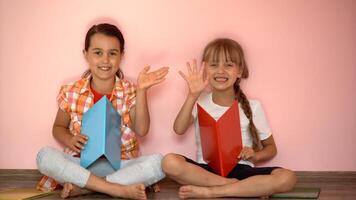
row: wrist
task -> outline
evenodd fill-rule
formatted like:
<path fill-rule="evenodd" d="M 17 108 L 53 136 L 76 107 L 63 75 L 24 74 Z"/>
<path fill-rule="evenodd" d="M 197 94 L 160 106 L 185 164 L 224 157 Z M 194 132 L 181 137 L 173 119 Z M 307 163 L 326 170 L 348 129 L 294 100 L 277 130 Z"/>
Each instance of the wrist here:
<path fill-rule="evenodd" d="M 194 93 L 196 94 L 189 93 L 187 97 L 188 100 L 191 100 L 195 102 L 196 100 L 197 102 L 198 97 L 199 99 L 200 93 Z"/>
<path fill-rule="evenodd" d="M 136 93 L 141 93 L 145 94 L 147 92 L 147 88 L 143 88 L 137 87 L 136 89 Z"/>
<path fill-rule="evenodd" d="M 254 164 L 255 163 L 256 163 L 260 161 L 260 154 L 257 152 L 256 151 L 253 157 Z"/>

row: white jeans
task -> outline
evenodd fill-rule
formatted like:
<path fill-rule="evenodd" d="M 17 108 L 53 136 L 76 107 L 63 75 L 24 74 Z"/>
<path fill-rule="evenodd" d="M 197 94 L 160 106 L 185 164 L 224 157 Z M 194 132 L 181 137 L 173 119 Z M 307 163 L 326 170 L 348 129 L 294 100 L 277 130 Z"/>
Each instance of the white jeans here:
<path fill-rule="evenodd" d="M 142 156 L 138 158 L 129 160 L 121 160 L 121 169 L 115 171 L 110 164 L 105 158 L 101 158 L 93 163 L 88 169 L 86 169 L 80 166 L 80 158 L 75 157 L 53 148 L 49 147 L 44 147 L 37 153 L 37 166 L 40 172 L 45 175 L 51 177 L 61 184 L 68 182 L 72 183 L 80 187 L 84 187 L 89 179 L 90 173 L 100 177 L 105 177 L 108 182 L 116 183 L 124 185 L 128 185 L 138 183 L 143 183 L 146 187 L 157 182 L 165 177 L 165 175 L 161 167 L 162 154 L 154 154 L 146 156 Z"/>

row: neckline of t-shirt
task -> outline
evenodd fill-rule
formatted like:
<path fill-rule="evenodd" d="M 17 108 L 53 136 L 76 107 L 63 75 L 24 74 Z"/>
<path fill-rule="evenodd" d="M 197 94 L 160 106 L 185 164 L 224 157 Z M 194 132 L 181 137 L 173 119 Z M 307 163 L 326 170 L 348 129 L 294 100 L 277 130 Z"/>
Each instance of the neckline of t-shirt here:
<path fill-rule="evenodd" d="M 210 104 L 211 102 L 214 106 L 226 109 L 230 108 L 232 106 L 222 106 L 218 104 L 215 103 L 212 98 L 212 92 L 210 92 L 209 94 L 209 98 Z"/>

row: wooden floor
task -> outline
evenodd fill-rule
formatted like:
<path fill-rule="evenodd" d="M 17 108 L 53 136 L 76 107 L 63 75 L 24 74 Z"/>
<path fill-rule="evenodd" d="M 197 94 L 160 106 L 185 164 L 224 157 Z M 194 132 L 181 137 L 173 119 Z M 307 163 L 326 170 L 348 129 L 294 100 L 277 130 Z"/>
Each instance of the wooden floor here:
<path fill-rule="evenodd" d="M 296 172 L 299 180 L 297 187 L 316 187 L 321 188 L 319 199 L 326 200 L 356 200 L 356 172 Z M 9 188 L 29 188 L 34 187 L 41 176 L 37 170 L 12 170 L 0 169 L 0 191 Z M 159 183 L 161 190 L 159 193 L 154 193 L 150 192 L 147 194 L 149 199 L 163 199 L 161 200 L 179 199 L 177 194 L 179 185 L 169 179 L 165 179 Z M 74 198 L 71 199 L 111 199 L 110 197 L 102 194 L 92 194 Z M 60 199 L 58 193 L 50 196 L 41 198 L 42 199 Z M 237 199 L 238 198 L 225 198 L 226 199 Z M 253 197 L 248 199 L 254 199 Z"/>

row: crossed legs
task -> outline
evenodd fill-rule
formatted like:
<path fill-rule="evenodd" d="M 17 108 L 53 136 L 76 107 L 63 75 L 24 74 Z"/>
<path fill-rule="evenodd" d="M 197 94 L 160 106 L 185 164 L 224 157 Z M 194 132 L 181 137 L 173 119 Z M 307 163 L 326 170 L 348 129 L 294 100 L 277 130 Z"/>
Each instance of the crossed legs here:
<path fill-rule="evenodd" d="M 278 168 L 273 170 L 270 175 L 257 175 L 239 181 L 236 179 L 230 179 L 216 175 L 194 164 L 186 162 L 185 158 L 176 154 L 167 154 L 162 161 L 162 167 L 167 176 L 184 185 L 179 188 L 179 197 L 184 199 L 187 198 L 204 198 L 227 197 L 255 197 L 268 196 L 272 194 L 291 190 L 294 186 L 297 180 L 296 175 L 290 170 Z"/>

